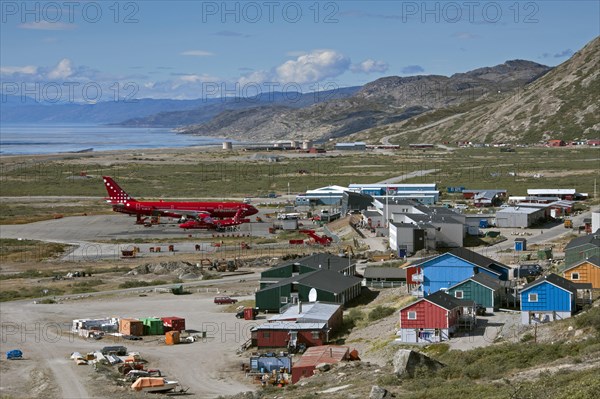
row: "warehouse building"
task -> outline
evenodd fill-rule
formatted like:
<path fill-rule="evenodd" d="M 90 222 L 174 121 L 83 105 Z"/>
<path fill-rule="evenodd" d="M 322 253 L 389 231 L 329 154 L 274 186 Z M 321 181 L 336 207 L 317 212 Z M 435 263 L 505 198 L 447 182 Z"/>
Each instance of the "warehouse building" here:
<path fill-rule="evenodd" d="M 427 184 L 378 184 L 350 184 L 348 188 L 351 191 L 358 192 L 362 194 L 367 194 L 383 202 L 391 202 L 397 200 L 413 200 L 426 205 L 433 205 L 439 200 L 439 191 L 435 183 Z"/>
<path fill-rule="evenodd" d="M 538 223 L 545 221 L 545 209 L 525 207 L 520 207 L 507 207 L 500 210 L 496 213 L 496 226 L 500 228 L 526 228 Z"/>

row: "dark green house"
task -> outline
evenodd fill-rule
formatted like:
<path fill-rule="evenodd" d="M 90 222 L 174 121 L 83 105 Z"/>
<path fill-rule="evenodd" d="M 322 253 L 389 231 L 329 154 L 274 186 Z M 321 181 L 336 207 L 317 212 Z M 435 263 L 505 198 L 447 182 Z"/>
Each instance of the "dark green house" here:
<path fill-rule="evenodd" d="M 283 279 L 319 270 L 330 270 L 346 276 L 353 276 L 355 273 L 356 261 L 348 258 L 341 257 L 327 253 L 318 253 L 303 258 L 291 260 L 271 268 L 261 273 L 260 286 L 260 290 Z"/>
<path fill-rule="evenodd" d="M 493 312 L 498 310 L 504 298 L 504 288 L 499 280 L 483 273 L 477 273 L 471 277 L 449 288 L 447 293 L 454 298 L 474 301 L 476 304 L 485 308 L 487 312 Z"/>
<path fill-rule="evenodd" d="M 306 302 L 310 302 L 309 297 L 309 292 L 314 288 L 317 294 L 316 300 L 325 302 L 338 303 L 343 305 L 360 295 L 362 286 L 362 281 L 359 277 L 341 275 L 337 272 L 325 269 L 319 269 L 285 278 L 271 284 L 267 284 L 255 293 L 255 298 L 256 306 L 260 311 L 279 312 L 282 307 L 291 303 Z"/>
<path fill-rule="evenodd" d="M 600 228 L 594 233 L 575 238 L 569 242 L 565 248 L 565 266 L 568 267 L 585 260 L 594 256 L 600 257 Z"/>

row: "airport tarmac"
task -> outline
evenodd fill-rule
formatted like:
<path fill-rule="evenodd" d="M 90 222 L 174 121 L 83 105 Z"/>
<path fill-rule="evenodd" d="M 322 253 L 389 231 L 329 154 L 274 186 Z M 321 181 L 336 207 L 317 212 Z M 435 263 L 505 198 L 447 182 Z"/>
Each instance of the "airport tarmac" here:
<path fill-rule="evenodd" d="M 233 235 L 260 237 L 270 237 L 269 228 L 273 224 L 264 222 L 252 222 L 239 226 L 239 231 L 223 232 L 200 230 L 184 230 L 179 228 L 175 219 L 171 219 L 172 223 L 165 223 L 169 218 L 163 218 L 161 224 L 148 227 L 135 224 L 135 218 L 120 214 L 113 215 L 101 215 L 75 216 L 18 225 L 0 225 L 0 238 L 10 238 L 54 242 L 72 245 L 72 249 L 63 256 L 62 260 L 73 261 L 108 259 L 119 260 L 123 250 L 132 250 L 134 246 L 138 247 L 142 256 L 146 257 L 172 255 L 186 253 L 212 255 L 219 251 L 237 251 L 241 257 L 247 252 L 237 244 L 218 247 L 213 246 L 211 242 L 218 242 L 223 238 Z M 261 251 L 267 253 L 285 244 L 252 244 L 252 251 L 259 256 Z M 168 252 L 169 244 L 174 246 L 175 252 Z M 157 247 L 161 247 L 160 252 L 150 252 Z M 111 243 L 110 240 L 120 240 L 116 243 Z M 141 239 L 146 243 L 138 243 Z"/>

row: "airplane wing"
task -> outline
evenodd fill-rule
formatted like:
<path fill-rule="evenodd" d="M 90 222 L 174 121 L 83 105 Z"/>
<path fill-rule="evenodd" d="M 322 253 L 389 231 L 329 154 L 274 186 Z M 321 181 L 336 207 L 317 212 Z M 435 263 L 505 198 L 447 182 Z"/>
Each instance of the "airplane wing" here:
<path fill-rule="evenodd" d="M 190 210 L 176 209 L 172 209 L 167 207 L 163 208 L 158 207 L 154 207 L 153 210 L 159 212 L 173 216 L 183 217 L 195 219 L 203 219 L 211 216 L 209 212 L 201 211 Z"/>

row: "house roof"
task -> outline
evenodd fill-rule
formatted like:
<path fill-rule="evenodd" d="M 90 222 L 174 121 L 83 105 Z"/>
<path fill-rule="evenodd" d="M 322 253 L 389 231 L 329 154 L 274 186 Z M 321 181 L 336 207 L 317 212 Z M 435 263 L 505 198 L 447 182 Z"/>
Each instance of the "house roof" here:
<path fill-rule="evenodd" d="M 266 291 L 286 285 L 296 283 L 336 294 L 344 291 L 349 288 L 361 283 L 362 279 L 352 276 L 344 276 L 337 272 L 331 270 L 321 269 L 283 279 L 276 283 L 265 287 L 257 292 Z"/>
<path fill-rule="evenodd" d="M 469 306 L 475 306 L 475 302 L 470 300 L 463 300 L 457 299 L 441 291 L 436 292 L 418 300 L 400 309 L 402 311 L 424 300 L 428 301 L 446 310 L 451 310 L 458 307 Z"/>
<path fill-rule="evenodd" d="M 356 259 L 348 258 L 344 258 L 328 253 L 318 253 L 298 259 L 294 259 L 275 267 L 282 267 L 294 264 L 299 264 L 316 270 L 320 269 L 327 269 L 338 272 L 342 271 L 356 263 Z"/>
<path fill-rule="evenodd" d="M 564 290 L 576 295 L 578 287 L 570 281 L 566 279 L 555 274 L 549 274 L 539 278 L 532 282 L 526 285 L 522 288 L 521 293 L 526 291 L 532 288 L 545 282 L 552 284 Z"/>
<path fill-rule="evenodd" d="M 541 211 L 540 210 L 540 208 L 534 207 L 520 207 L 516 206 L 518 207 L 509 207 L 503 208 L 496 213 L 498 216 L 498 214 L 511 213 L 517 213 L 530 214 Z"/>
<path fill-rule="evenodd" d="M 406 269 L 399 268 L 393 267 L 384 267 L 370 266 L 366 267 L 363 274 L 365 278 L 395 278 L 406 279 Z"/>
<path fill-rule="evenodd" d="M 345 346 L 327 345 L 319 346 L 309 347 L 294 365 L 295 368 L 301 367 L 314 366 L 321 363 L 330 363 L 328 364 L 336 363 L 345 359 L 349 354 L 349 347 Z"/>
<path fill-rule="evenodd" d="M 488 269 L 492 266 L 495 265 L 506 269 L 510 269 L 510 267 L 502 263 L 495 260 L 482 255 L 478 253 L 461 247 L 450 250 L 452 251 L 448 252 L 464 260 L 482 267 Z"/>
<path fill-rule="evenodd" d="M 577 237 L 573 239 L 566 245 L 565 250 L 566 250 L 584 245 L 589 244 L 600 247 L 600 228 L 595 233 L 586 235 L 585 236 Z"/>
<path fill-rule="evenodd" d="M 483 273 L 478 273 L 473 276 L 467 279 L 460 282 L 449 288 L 450 289 L 461 285 L 468 281 L 473 281 L 482 285 L 494 291 L 500 289 L 502 286 L 499 280 L 493 278 Z"/>
<path fill-rule="evenodd" d="M 600 267 L 600 257 L 596 256 L 595 256 L 588 258 L 568 267 L 562 271 L 565 272 L 574 268 L 584 263 L 590 263 L 596 266 L 596 267 Z"/>
<path fill-rule="evenodd" d="M 250 331 L 265 330 L 320 330 L 325 329 L 326 323 L 299 323 L 288 321 L 279 321 L 275 322 L 269 322 L 253 327 Z"/>
<path fill-rule="evenodd" d="M 417 267 L 441 255 L 435 255 L 431 256 L 425 257 L 421 259 L 415 260 L 411 263 L 403 267 L 406 268 L 413 267 Z"/>
<path fill-rule="evenodd" d="M 576 190 L 574 189 L 527 189 L 527 194 L 530 195 L 572 195 L 576 194 Z"/>
<path fill-rule="evenodd" d="M 297 322 L 326 322 L 340 309 L 341 305 L 332 303 L 322 302 L 302 302 L 301 305 L 293 305 L 288 308 L 281 314 L 275 315 L 268 320 L 269 322 L 286 321 L 293 320 Z"/>
<path fill-rule="evenodd" d="M 475 306 L 475 301 L 461 300 L 457 299 L 441 291 L 438 291 L 423 298 L 423 299 L 428 301 L 447 310 L 451 310 L 457 307 L 470 306 Z"/>
<path fill-rule="evenodd" d="M 336 294 L 341 293 L 347 289 L 361 283 L 362 279 L 352 276 L 343 276 L 336 272 L 328 270 L 321 270 L 316 272 L 299 275 L 298 283 L 307 286 Z"/>

